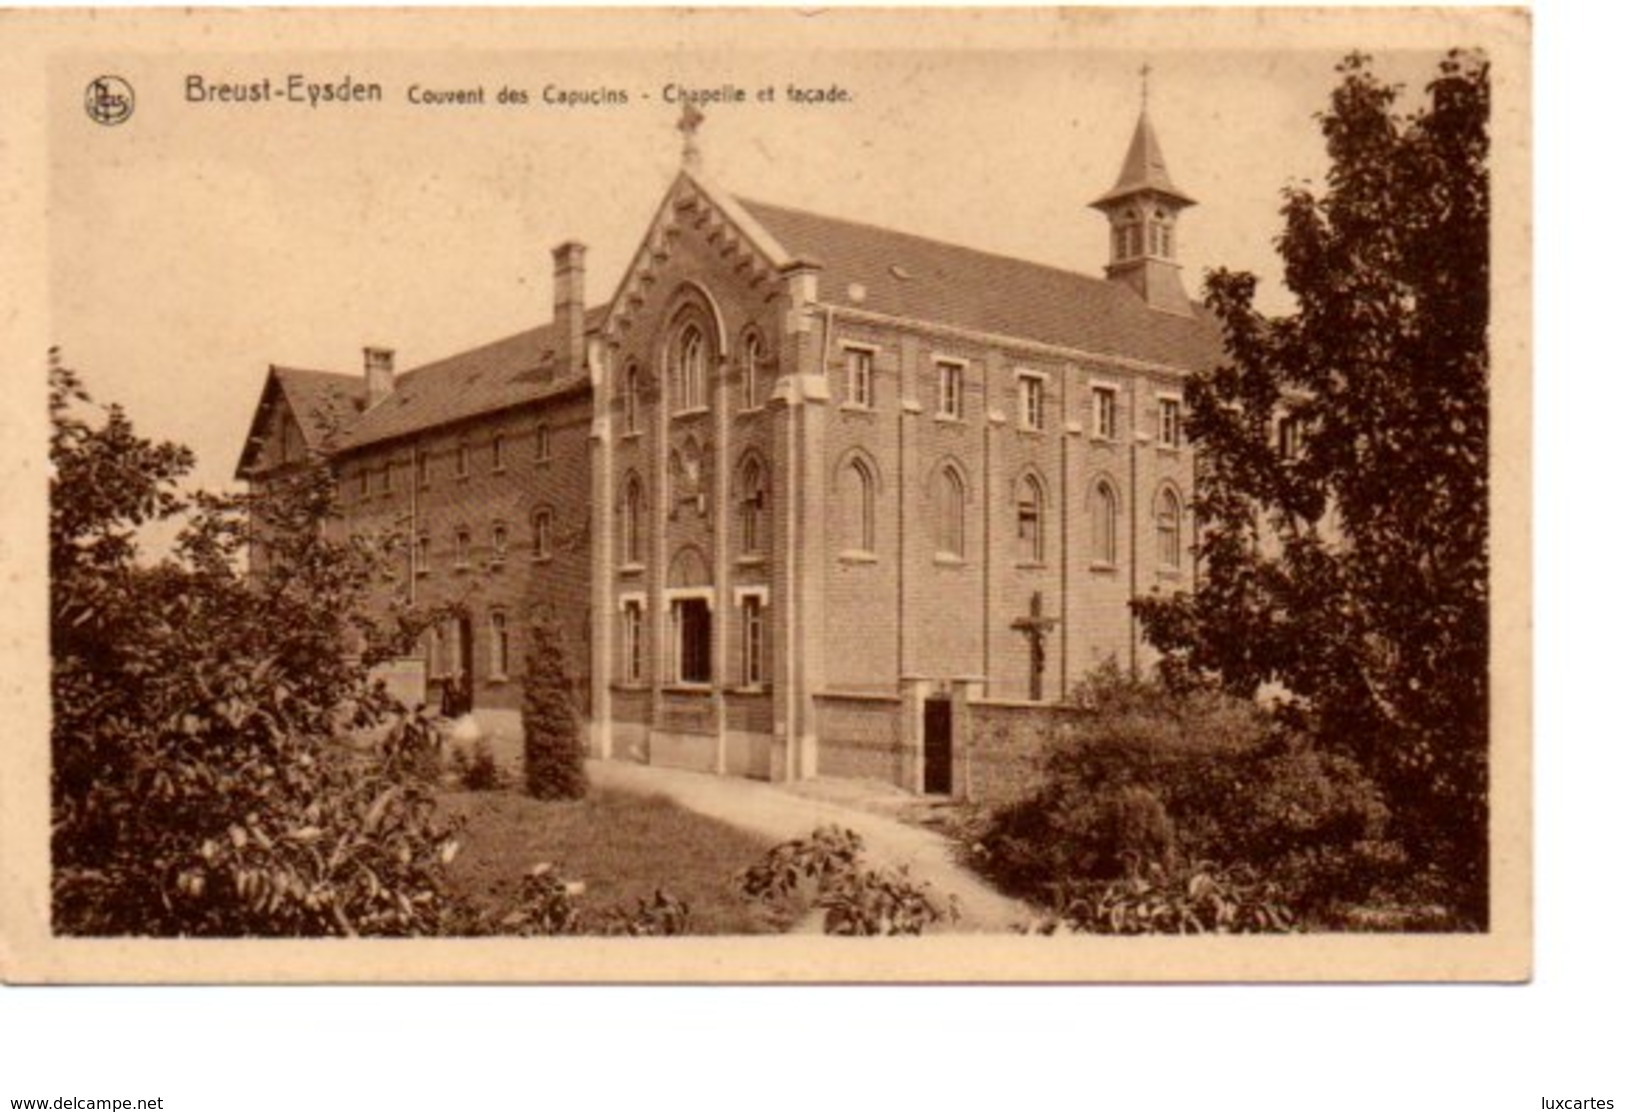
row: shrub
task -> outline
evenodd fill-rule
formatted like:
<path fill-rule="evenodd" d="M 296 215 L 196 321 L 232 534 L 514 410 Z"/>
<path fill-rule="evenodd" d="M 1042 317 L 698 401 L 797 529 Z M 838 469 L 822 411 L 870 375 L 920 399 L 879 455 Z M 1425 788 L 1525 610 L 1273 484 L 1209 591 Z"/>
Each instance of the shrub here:
<path fill-rule="evenodd" d="M 1205 861 L 1170 867 L 1155 862 L 1131 865 L 1126 876 L 1114 880 L 1074 882 L 1064 886 L 1058 917 L 1040 929 L 1047 932 L 1058 926 L 1081 932 L 1122 935 L 1219 933 L 1226 934 L 1283 933 L 1294 929 L 1294 916 L 1274 884 L 1261 880 L 1246 866 L 1222 868 Z"/>
<path fill-rule="evenodd" d="M 539 799 L 575 799 L 584 796 L 588 787 L 572 686 L 566 669 L 561 632 L 555 623 L 537 618 L 531 624 L 523 687 L 524 764 L 526 791 Z"/>
<path fill-rule="evenodd" d="M 926 883 L 912 881 L 905 867 L 874 869 L 862 864 L 863 839 L 852 830 L 823 825 L 805 839 L 794 839 L 774 847 L 739 879 L 744 893 L 755 900 L 786 901 L 807 885 L 816 892 L 816 906 L 824 912 L 824 933 L 835 935 L 919 935 L 930 925 L 959 918 L 957 904 L 952 898 L 939 902 Z"/>
<path fill-rule="evenodd" d="M 1307 913 L 1330 915 L 1339 904 L 1357 903 L 1404 865 L 1404 856 L 1387 837 L 1388 812 L 1376 787 L 1350 759 L 1311 748 L 1304 736 L 1250 702 L 1203 689 L 1172 691 L 1156 682 L 1132 680 L 1110 666 L 1091 677 L 1074 698 L 1077 713 L 1061 719 L 1051 740 L 1043 784 L 1030 797 L 995 811 L 970 837 L 972 861 L 1000 885 L 1030 898 L 1053 901 L 1076 883 L 1115 881 L 1155 868 L 1166 870 L 1197 861 L 1244 863 L 1274 884 L 1280 897 Z"/>
<path fill-rule="evenodd" d="M 451 755 L 452 768 L 460 786 L 469 791 L 499 791 L 505 786 L 507 778 L 498 763 L 489 742 L 482 738 L 475 741 L 469 749 L 453 748 Z"/>

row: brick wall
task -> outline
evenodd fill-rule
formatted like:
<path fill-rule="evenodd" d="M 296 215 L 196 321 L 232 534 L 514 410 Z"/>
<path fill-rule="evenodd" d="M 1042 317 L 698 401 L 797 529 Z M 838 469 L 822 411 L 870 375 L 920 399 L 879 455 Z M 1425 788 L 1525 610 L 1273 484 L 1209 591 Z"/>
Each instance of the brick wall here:
<path fill-rule="evenodd" d="M 1051 706 L 1016 701 L 970 700 L 955 710 L 956 757 L 962 761 L 966 796 L 975 802 L 996 806 L 1019 799 L 1040 785 L 1049 734 L 1063 712 Z"/>
<path fill-rule="evenodd" d="M 898 783 L 905 756 L 901 717 L 903 706 L 901 698 L 829 694 L 815 696 L 820 744 L 819 773 L 824 776 L 881 780 L 890 783 Z"/>

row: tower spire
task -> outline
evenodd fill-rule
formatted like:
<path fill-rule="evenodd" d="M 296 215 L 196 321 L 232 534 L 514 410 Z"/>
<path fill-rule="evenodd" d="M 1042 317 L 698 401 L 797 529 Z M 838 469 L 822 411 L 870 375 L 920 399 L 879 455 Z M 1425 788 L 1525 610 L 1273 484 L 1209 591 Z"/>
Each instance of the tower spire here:
<path fill-rule="evenodd" d="M 1174 184 L 1149 112 L 1149 64 L 1141 64 L 1141 110 L 1115 185 L 1091 204 L 1105 215 L 1110 225 L 1111 251 L 1106 273 L 1110 279 L 1128 284 L 1152 307 L 1183 315 L 1191 314 L 1190 303 L 1179 276 L 1175 250 L 1175 229 L 1180 212 L 1197 201 Z"/>

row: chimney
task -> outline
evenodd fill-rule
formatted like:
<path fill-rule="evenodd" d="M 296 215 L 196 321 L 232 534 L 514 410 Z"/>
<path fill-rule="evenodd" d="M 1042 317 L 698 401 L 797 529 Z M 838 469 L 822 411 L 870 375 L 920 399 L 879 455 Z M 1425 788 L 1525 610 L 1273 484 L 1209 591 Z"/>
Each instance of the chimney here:
<path fill-rule="evenodd" d="M 394 353 L 392 349 L 369 346 L 364 348 L 365 387 L 366 405 L 369 409 L 388 397 L 394 390 Z"/>
<path fill-rule="evenodd" d="M 573 374 L 585 366 L 586 354 L 585 329 L 585 245 L 575 241 L 567 241 L 554 248 L 554 304 L 553 321 L 556 329 L 562 329 L 563 341 L 559 346 L 559 354 L 565 361 L 565 375 Z"/>

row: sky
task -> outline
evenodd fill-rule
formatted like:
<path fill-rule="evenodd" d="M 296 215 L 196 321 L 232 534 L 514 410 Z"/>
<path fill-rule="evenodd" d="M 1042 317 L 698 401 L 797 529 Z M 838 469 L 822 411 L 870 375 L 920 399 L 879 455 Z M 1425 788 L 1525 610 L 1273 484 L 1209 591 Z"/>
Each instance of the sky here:
<path fill-rule="evenodd" d="M 229 485 L 269 364 L 360 373 L 363 345 L 391 346 L 402 370 L 543 322 L 551 315 L 551 247 L 570 237 L 586 242 L 589 301 L 609 297 L 679 164 L 681 141 L 667 87 L 745 89 L 747 103 L 713 105 L 699 134 L 707 176 L 732 194 L 854 219 L 1099 275 L 1107 258 L 1105 222 L 1087 203 L 1113 185 L 1140 109 L 1145 65 L 1149 108 L 1175 182 L 1200 202 L 1182 216 L 1180 248 L 1188 291 L 1197 294 L 1208 267 L 1252 270 L 1264 279 L 1263 306 L 1285 309 L 1273 248 L 1282 187 L 1320 175 L 1325 155 L 1312 115 L 1325 104 L 1342 50 L 1101 49 L 1043 42 L 1017 49 L 710 49 L 700 36 L 659 48 L 138 53 L 75 57 L 52 72 L 49 247 L 52 338 L 100 400 L 123 403 L 144 435 L 187 443 L 197 454 L 196 485 Z M 381 105 L 199 104 L 184 99 L 191 74 L 210 84 L 354 79 L 383 86 Z M 92 124 L 79 103 L 86 71 L 118 72 L 137 92 L 137 112 L 120 128 Z M 1433 50 L 1377 53 L 1377 72 L 1420 90 L 1440 56 Z M 537 103 L 544 88 L 624 91 L 627 104 L 566 108 Z M 411 90 L 484 89 L 483 106 L 411 106 L 405 96 Z M 845 104 L 787 104 L 788 85 L 846 90 Z M 497 104 L 502 87 L 526 90 L 527 106 Z M 762 86 L 775 88 L 774 104 L 755 99 Z"/>

